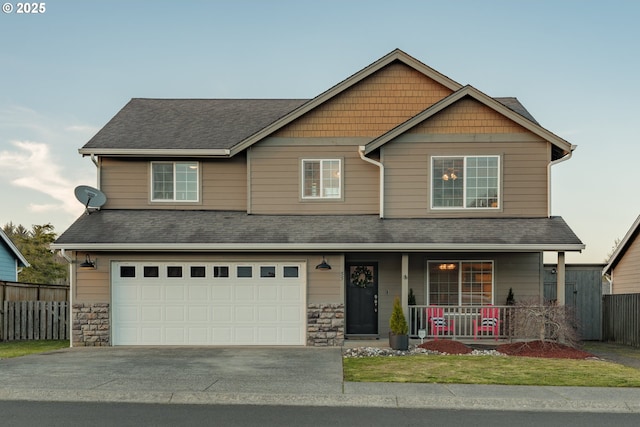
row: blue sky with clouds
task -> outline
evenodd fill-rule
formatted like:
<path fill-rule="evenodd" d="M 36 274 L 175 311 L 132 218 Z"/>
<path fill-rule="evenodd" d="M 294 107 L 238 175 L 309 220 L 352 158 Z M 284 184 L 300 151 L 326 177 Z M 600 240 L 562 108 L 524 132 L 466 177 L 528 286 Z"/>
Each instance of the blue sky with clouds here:
<path fill-rule="evenodd" d="M 73 188 L 80 184 L 96 185 L 96 172 L 91 160 L 79 156 L 77 150 L 133 97 L 186 98 L 312 98 L 398 47 L 461 84 L 469 84 L 491 96 L 516 96 L 543 126 L 579 147 L 571 160 L 552 167 L 552 214 L 563 216 L 588 247 L 581 255 L 568 254 L 568 262 L 603 262 L 615 239 L 622 238 L 640 212 L 639 136 L 635 126 L 640 116 L 640 59 L 637 53 L 640 40 L 640 1 L 526 0 L 409 1 L 345 0 L 304 1 L 267 0 L 159 1 L 56 1 L 46 1 L 44 14 L 17 14 L 17 2 L 12 2 L 13 12 L 0 15 L 0 226 L 10 221 L 27 226 L 51 222 L 60 234 L 84 209 L 73 197 Z"/>

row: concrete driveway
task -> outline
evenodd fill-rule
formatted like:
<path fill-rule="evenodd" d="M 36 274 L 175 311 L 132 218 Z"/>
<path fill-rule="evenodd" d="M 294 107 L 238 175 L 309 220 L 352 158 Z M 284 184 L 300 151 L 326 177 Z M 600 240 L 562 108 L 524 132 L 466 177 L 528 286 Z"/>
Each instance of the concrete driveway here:
<path fill-rule="evenodd" d="M 158 394 L 163 395 L 184 392 L 212 393 L 309 394 L 327 395 L 342 394 L 342 365 L 340 348 L 282 347 L 224 348 L 109 347 L 105 348 L 75 348 L 24 357 L 0 360 L 0 398 L 8 393 L 14 396 L 22 391 L 31 397 L 37 389 L 47 393 L 73 394 L 78 396 L 106 394 L 149 393 L 152 401 L 157 400 Z"/>

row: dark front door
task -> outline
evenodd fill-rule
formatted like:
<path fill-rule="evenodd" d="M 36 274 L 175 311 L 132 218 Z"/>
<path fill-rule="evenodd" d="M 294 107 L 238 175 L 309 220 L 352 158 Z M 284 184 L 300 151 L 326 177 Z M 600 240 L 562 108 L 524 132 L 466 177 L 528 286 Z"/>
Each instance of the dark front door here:
<path fill-rule="evenodd" d="M 352 335 L 377 335 L 378 331 L 378 267 L 377 263 L 371 262 L 361 262 L 359 263 L 347 263 L 346 268 L 346 295 L 347 299 L 346 314 L 346 333 Z"/>

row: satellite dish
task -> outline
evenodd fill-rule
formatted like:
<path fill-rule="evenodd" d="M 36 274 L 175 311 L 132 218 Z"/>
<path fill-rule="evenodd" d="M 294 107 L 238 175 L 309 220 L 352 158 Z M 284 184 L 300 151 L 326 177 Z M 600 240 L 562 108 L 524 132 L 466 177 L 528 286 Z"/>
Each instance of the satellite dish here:
<path fill-rule="evenodd" d="M 74 191 L 76 197 L 78 201 L 85 205 L 86 214 L 90 213 L 89 208 L 99 208 L 105 204 L 107 200 L 106 195 L 98 189 L 89 186 L 81 185 L 76 187 Z"/>

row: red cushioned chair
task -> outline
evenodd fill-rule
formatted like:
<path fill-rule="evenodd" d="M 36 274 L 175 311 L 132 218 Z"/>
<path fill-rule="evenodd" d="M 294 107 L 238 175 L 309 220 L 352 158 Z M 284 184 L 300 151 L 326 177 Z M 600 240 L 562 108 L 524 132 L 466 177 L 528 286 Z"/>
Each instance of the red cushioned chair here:
<path fill-rule="evenodd" d="M 437 340 L 440 332 L 454 332 L 454 320 L 447 320 L 444 316 L 444 309 L 441 307 L 427 307 L 427 320 L 430 325 L 431 330 L 431 334 L 434 335 L 434 340 Z"/>
<path fill-rule="evenodd" d="M 499 335 L 499 329 L 501 321 L 500 318 L 500 309 L 495 307 L 487 307 L 481 308 L 480 315 L 480 319 L 473 319 L 474 336 L 474 340 L 477 340 L 477 336 L 478 332 L 492 333 L 494 337 L 497 342 Z"/>

